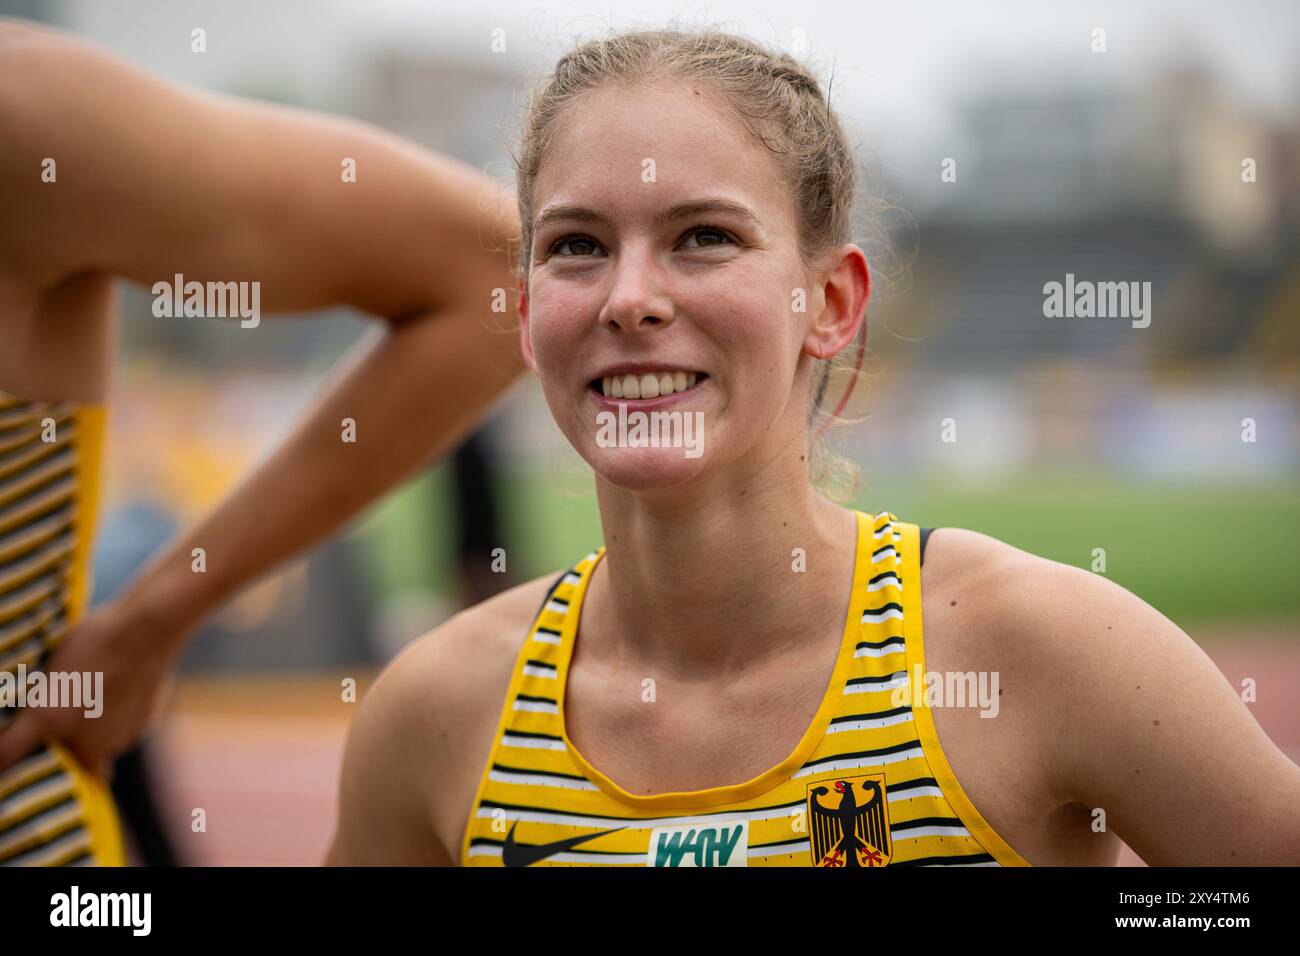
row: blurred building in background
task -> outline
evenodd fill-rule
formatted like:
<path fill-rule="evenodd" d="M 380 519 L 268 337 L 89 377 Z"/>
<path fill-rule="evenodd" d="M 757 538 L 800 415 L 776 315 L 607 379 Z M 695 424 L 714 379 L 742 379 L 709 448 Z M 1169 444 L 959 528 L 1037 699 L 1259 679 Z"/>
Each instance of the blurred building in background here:
<path fill-rule="evenodd" d="M 914 256 L 901 293 L 874 309 L 873 346 L 892 376 L 907 368 L 907 387 L 878 390 L 872 408 L 896 433 L 889 446 L 921 470 L 938 464 L 997 479 L 1034 466 L 1076 471 L 1103 466 L 1127 475 L 1179 479 L 1285 479 L 1300 466 L 1300 204 L 1296 200 L 1300 153 L 1300 120 L 1277 125 L 1230 98 L 1204 64 L 1191 64 L 1158 74 L 1142 85 L 1103 93 L 982 90 L 962 106 L 956 182 L 941 183 L 935 156 L 932 183 L 914 188 L 920 212 L 913 232 L 897 236 Z M 1151 283 L 1151 323 L 1143 329 L 1119 318 L 1045 318 L 1043 285 L 1069 275 L 1079 280 Z M 922 433 L 958 410 L 981 438 L 949 447 L 902 437 Z M 1251 417 L 1273 440 L 1242 443 L 1242 419 Z M 869 456 L 874 437 L 867 428 L 857 436 L 856 453 Z M 1243 181 L 1243 162 L 1255 162 L 1255 181 Z"/>

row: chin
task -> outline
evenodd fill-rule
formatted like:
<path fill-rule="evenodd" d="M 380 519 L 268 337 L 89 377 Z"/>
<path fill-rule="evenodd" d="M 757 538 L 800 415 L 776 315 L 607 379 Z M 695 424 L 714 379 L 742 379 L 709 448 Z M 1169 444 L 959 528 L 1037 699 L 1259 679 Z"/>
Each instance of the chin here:
<path fill-rule="evenodd" d="M 630 491 L 646 491 L 669 488 L 683 484 L 699 476 L 704 470 L 704 456 L 689 458 L 683 448 L 606 448 L 594 447 L 586 458 L 587 462 L 602 479 L 619 488 Z"/>

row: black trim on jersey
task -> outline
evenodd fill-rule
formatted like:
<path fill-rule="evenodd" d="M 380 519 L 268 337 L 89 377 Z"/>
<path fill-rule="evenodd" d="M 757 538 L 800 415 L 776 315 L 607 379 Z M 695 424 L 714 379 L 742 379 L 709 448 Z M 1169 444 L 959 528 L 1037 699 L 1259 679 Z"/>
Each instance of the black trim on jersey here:
<path fill-rule="evenodd" d="M 858 641 L 854 649 L 870 648 L 868 649 L 882 649 L 888 646 L 897 646 L 901 648 L 905 648 L 905 638 L 900 635 L 893 635 L 881 641 Z"/>
<path fill-rule="evenodd" d="M 533 619 L 529 630 L 532 631 L 538 620 L 560 585 L 573 570 L 573 568 L 563 570 L 557 578 L 549 588 L 538 609 Z"/>
<path fill-rule="evenodd" d="M 864 619 L 866 615 L 875 615 L 882 614 L 890 610 L 896 610 L 902 613 L 903 609 L 901 604 L 897 602 L 888 602 L 880 606 L 865 608 L 863 612 Z"/>
<path fill-rule="evenodd" d="M 862 720 L 882 719 L 912 712 L 911 706 L 901 706 L 880 712 L 846 715 L 830 719 L 828 726 Z"/>
<path fill-rule="evenodd" d="M 920 531 L 919 552 L 919 563 L 923 565 L 925 549 L 928 538 L 934 528 L 921 527 Z"/>
<path fill-rule="evenodd" d="M 866 751 L 836 753 L 805 762 L 800 769 L 806 769 L 832 763 L 841 760 L 854 758 L 867 760 L 904 752 L 921 747 L 919 739 L 912 739 L 895 745 Z M 871 767 L 871 764 L 862 764 L 863 767 Z M 816 773 L 821 771 L 814 770 L 810 772 Z"/>
<path fill-rule="evenodd" d="M 992 863 L 997 862 L 992 855 L 985 853 L 978 853 L 969 855 L 955 856 L 933 856 L 904 861 L 890 860 L 889 866 L 911 867 L 937 865 L 960 865 L 982 863 Z"/>
<path fill-rule="evenodd" d="M 910 829 L 932 826 L 961 827 L 965 826 L 960 819 L 951 817 L 924 817 L 896 823 L 891 826 L 891 833 L 900 833 Z"/>
<path fill-rule="evenodd" d="M 510 773 L 524 776 L 561 778 L 566 779 L 587 781 L 586 777 L 579 774 L 573 774 L 554 771 L 547 771 L 509 766 L 493 762 L 491 770 L 506 773 Z"/>
<path fill-rule="evenodd" d="M 607 833 L 616 831 L 604 830 L 550 844 L 528 844 L 511 842 L 513 846 L 523 850 L 537 851 L 553 847 L 554 849 L 529 862 L 535 862 L 552 854 L 569 848 L 561 845 L 575 839 L 582 841 L 594 839 Z M 573 849 L 568 852 L 592 857 L 633 856 L 642 856 L 640 851 L 620 851 L 585 849 Z M 506 840 L 487 837 L 471 838 L 470 847 L 481 846 L 501 847 L 503 851 L 503 863 Z M 526 863 L 516 863 L 515 865 L 529 865 Z M 504 863 L 508 866 L 513 864 Z"/>
<path fill-rule="evenodd" d="M 885 683 L 899 677 L 907 677 L 907 670 L 895 671 L 886 675 L 880 675 L 852 678 L 848 679 L 845 683 L 845 687 L 862 686 L 867 686 Z"/>
<path fill-rule="evenodd" d="M 739 812 L 749 812 L 786 811 L 806 806 L 806 799 L 798 799 L 784 803 L 750 808 L 740 811 L 733 807 L 724 810 L 692 812 L 688 810 L 676 813 L 667 812 L 656 817 L 629 816 L 607 813 L 586 813 L 558 810 L 550 807 L 527 804 L 510 804 L 483 798 L 477 806 L 508 811 L 524 811 L 544 813 L 554 816 L 571 818 L 594 817 L 604 820 L 626 821 L 632 829 L 651 829 L 662 824 L 656 823 L 645 825 L 649 821 L 715 816 L 722 817 L 734 817 Z M 558 825 L 589 826 L 593 824 L 581 823 L 565 824 L 555 823 Z"/>

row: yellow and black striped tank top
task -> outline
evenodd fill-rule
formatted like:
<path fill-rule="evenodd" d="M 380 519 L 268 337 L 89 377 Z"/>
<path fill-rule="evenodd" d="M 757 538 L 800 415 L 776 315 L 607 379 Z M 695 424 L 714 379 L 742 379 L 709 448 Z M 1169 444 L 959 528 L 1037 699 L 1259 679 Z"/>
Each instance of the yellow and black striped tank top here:
<path fill-rule="evenodd" d="M 0 391 L 0 676 L 7 676 L 9 688 L 45 663 L 88 605 L 90 594 L 89 564 L 98 504 L 100 462 L 105 420 L 103 406 L 63 402 L 24 401 Z M 117 816 L 103 782 L 85 772 L 62 746 L 43 744 L 0 775 L 0 865 L 121 865 L 123 854 Z M 13 695 L 5 695 L 12 706 L 0 710 L 0 734 L 16 713 Z"/>
<path fill-rule="evenodd" d="M 861 867 L 947 865 L 972 866 L 1029 865 L 988 826 L 958 784 L 940 746 L 924 694 L 894 693 L 925 672 L 919 582 L 921 530 L 885 511 L 875 517 L 857 511 L 858 540 L 848 619 L 830 683 L 812 724 L 786 760 L 747 782 L 692 792 L 632 795 L 588 763 L 566 735 L 564 715 L 565 684 L 587 583 L 605 548 L 587 555 L 555 583 L 520 650 L 489 757 L 472 806 L 459 857 L 462 865 L 725 866 Z"/>

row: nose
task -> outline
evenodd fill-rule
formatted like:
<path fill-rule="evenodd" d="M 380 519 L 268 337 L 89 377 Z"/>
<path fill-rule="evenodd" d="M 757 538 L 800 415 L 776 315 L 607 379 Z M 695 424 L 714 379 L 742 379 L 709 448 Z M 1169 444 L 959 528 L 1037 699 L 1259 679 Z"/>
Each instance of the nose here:
<path fill-rule="evenodd" d="M 670 324 L 673 318 L 672 303 L 664 288 L 661 270 L 648 248 L 637 249 L 629 242 L 621 252 L 611 273 L 611 284 L 604 306 L 599 315 L 599 323 L 612 331 L 633 332 Z"/>

